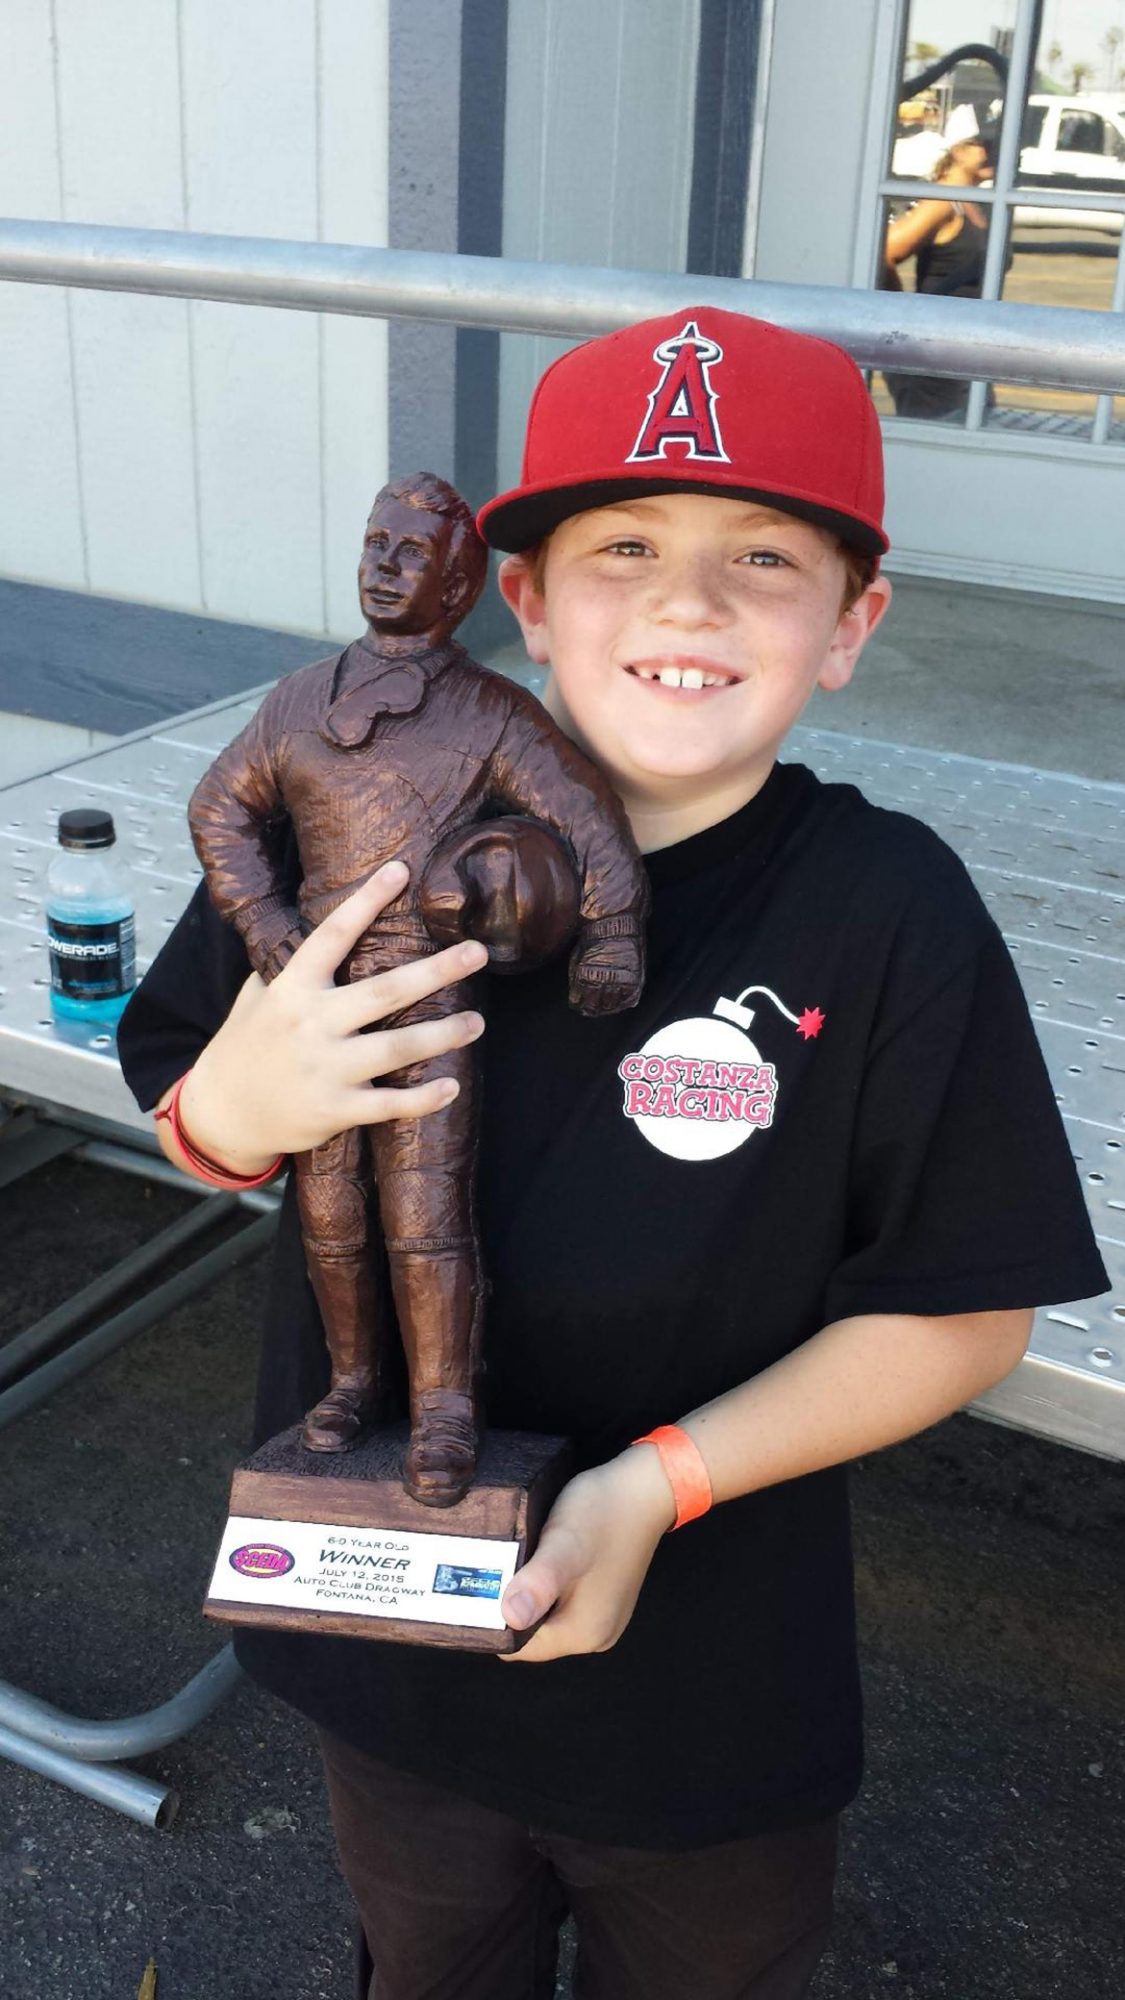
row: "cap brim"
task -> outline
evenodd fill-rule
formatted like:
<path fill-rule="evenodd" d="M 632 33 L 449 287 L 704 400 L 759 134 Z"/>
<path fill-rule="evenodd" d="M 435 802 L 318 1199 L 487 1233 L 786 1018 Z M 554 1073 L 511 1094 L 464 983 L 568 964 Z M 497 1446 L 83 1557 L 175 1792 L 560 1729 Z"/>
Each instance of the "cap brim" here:
<path fill-rule="evenodd" d="M 517 489 L 486 504 L 478 516 L 478 530 L 489 545 L 506 553 L 522 553 L 536 545 L 564 521 L 575 514 L 637 498 L 684 492 L 762 503 L 831 531 L 850 547 L 872 557 L 881 557 L 890 548 L 889 539 L 876 525 L 815 502 L 763 487 L 706 480 L 621 476 L 534 489 Z"/>

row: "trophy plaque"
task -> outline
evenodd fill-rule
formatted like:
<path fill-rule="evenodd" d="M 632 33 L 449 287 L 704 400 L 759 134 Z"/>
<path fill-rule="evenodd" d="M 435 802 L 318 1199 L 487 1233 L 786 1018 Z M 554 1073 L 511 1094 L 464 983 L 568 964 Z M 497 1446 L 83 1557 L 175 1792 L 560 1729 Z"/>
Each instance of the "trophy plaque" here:
<path fill-rule="evenodd" d="M 496 1653 L 517 1651 L 533 1634 L 506 1627 L 499 1602 L 512 1576 L 531 1553 L 546 1514 L 570 1472 L 570 1449 L 562 1440 L 529 1434 L 485 1433 L 473 1483 L 461 1501 L 440 1511 L 410 1498 L 401 1482 L 409 1428 L 402 1425 L 374 1432 L 345 1455 L 313 1455 L 302 1446 L 300 1425 L 279 1434 L 234 1472 L 228 1519 L 204 1608 L 206 1617 L 225 1623 L 420 1643 Z"/>

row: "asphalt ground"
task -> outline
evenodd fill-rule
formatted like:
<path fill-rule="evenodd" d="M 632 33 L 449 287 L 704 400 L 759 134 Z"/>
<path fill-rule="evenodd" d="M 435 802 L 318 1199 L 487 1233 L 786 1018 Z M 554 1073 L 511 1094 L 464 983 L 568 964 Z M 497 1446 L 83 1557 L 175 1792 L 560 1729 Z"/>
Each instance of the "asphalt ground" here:
<path fill-rule="evenodd" d="M 859 1597 L 869 1736 L 868 1783 L 848 1818 L 836 1935 L 813 1992 L 819 2000 L 1116 2000 L 1125 1987 L 1121 1902 L 1125 1792 L 1125 1608 L 1120 1587 L 1125 1500 L 1121 1467 L 963 1416 L 857 1467 L 854 1481 Z M 189 1736 L 136 1766 L 176 1786 L 183 1804 L 171 1831 L 158 1834 L 10 1764 L 0 1763 L 0 1993 L 4 2000 L 135 2000 L 151 1959 L 163 2000 L 348 2000 L 349 1906 L 334 1866 L 316 1757 L 301 1721 L 247 1684 Z M 5 1433 L 2 1676 L 79 1715 L 119 1716 L 162 1701 L 217 1648 L 198 1610 L 223 1516 L 227 1479 L 248 1434 L 261 1270 L 250 1264 L 181 1309 Z M 15 1331 L 179 1214 L 191 1196 L 63 1159 L 5 1189 L 0 1324 Z"/>

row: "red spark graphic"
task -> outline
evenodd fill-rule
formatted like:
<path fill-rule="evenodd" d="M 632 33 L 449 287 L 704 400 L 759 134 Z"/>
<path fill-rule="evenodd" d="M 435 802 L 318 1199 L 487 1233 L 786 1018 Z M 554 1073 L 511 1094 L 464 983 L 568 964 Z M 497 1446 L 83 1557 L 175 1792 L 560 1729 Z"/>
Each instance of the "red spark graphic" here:
<path fill-rule="evenodd" d="M 804 1010 L 797 1024 L 797 1031 L 806 1041 L 817 1037 L 825 1024 L 826 1017 L 819 1008 Z"/>

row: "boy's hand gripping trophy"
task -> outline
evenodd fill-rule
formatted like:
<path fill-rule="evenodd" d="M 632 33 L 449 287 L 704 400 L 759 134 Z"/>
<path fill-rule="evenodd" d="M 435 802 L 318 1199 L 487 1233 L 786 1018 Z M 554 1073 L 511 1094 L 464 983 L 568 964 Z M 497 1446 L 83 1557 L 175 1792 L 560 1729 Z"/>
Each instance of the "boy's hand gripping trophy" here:
<path fill-rule="evenodd" d="M 410 867 L 409 885 L 353 949 L 337 977 L 354 980 L 391 969 L 469 935 L 487 943 L 496 970 L 523 970 L 558 953 L 571 941 L 569 1001 L 591 1016 L 633 1007 L 641 994 L 647 883 L 623 810 L 611 788 L 527 692 L 474 663 L 450 635 L 472 607 L 484 582 L 488 555 L 465 502 L 445 481 L 422 473 L 383 488 L 369 516 L 358 576 L 366 633 L 342 652 L 279 682 L 246 730 L 218 758 L 194 792 L 188 817 L 214 903 L 240 934 L 262 979 L 274 978 L 307 934 L 383 863 L 396 858 Z M 304 1420 L 303 1444 L 319 1454 L 347 1451 L 376 1417 L 391 1327 L 380 1285 L 376 1227 L 383 1239 L 410 1385 L 410 1435 L 403 1480 L 408 1495 L 434 1508 L 454 1505 L 471 1485 L 479 1449 L 478 1380 L 483 1289 L 472 1192 L 477 1110 L 472 1049 L 461 1048 L 400 1073 L 403 1083 L 453 1075 L 460 1091 L 449 1106 L 428 1116 L 349 1130 L 294 1160 L 307 1267 L 323 1319 L 331 1365 L 330 1390 Z M 464 980 L 403 1011 L 393 1025 L 432 1020 L 475 1004 Z M 291 879 L 294 842 L 300 878 Z"/>

